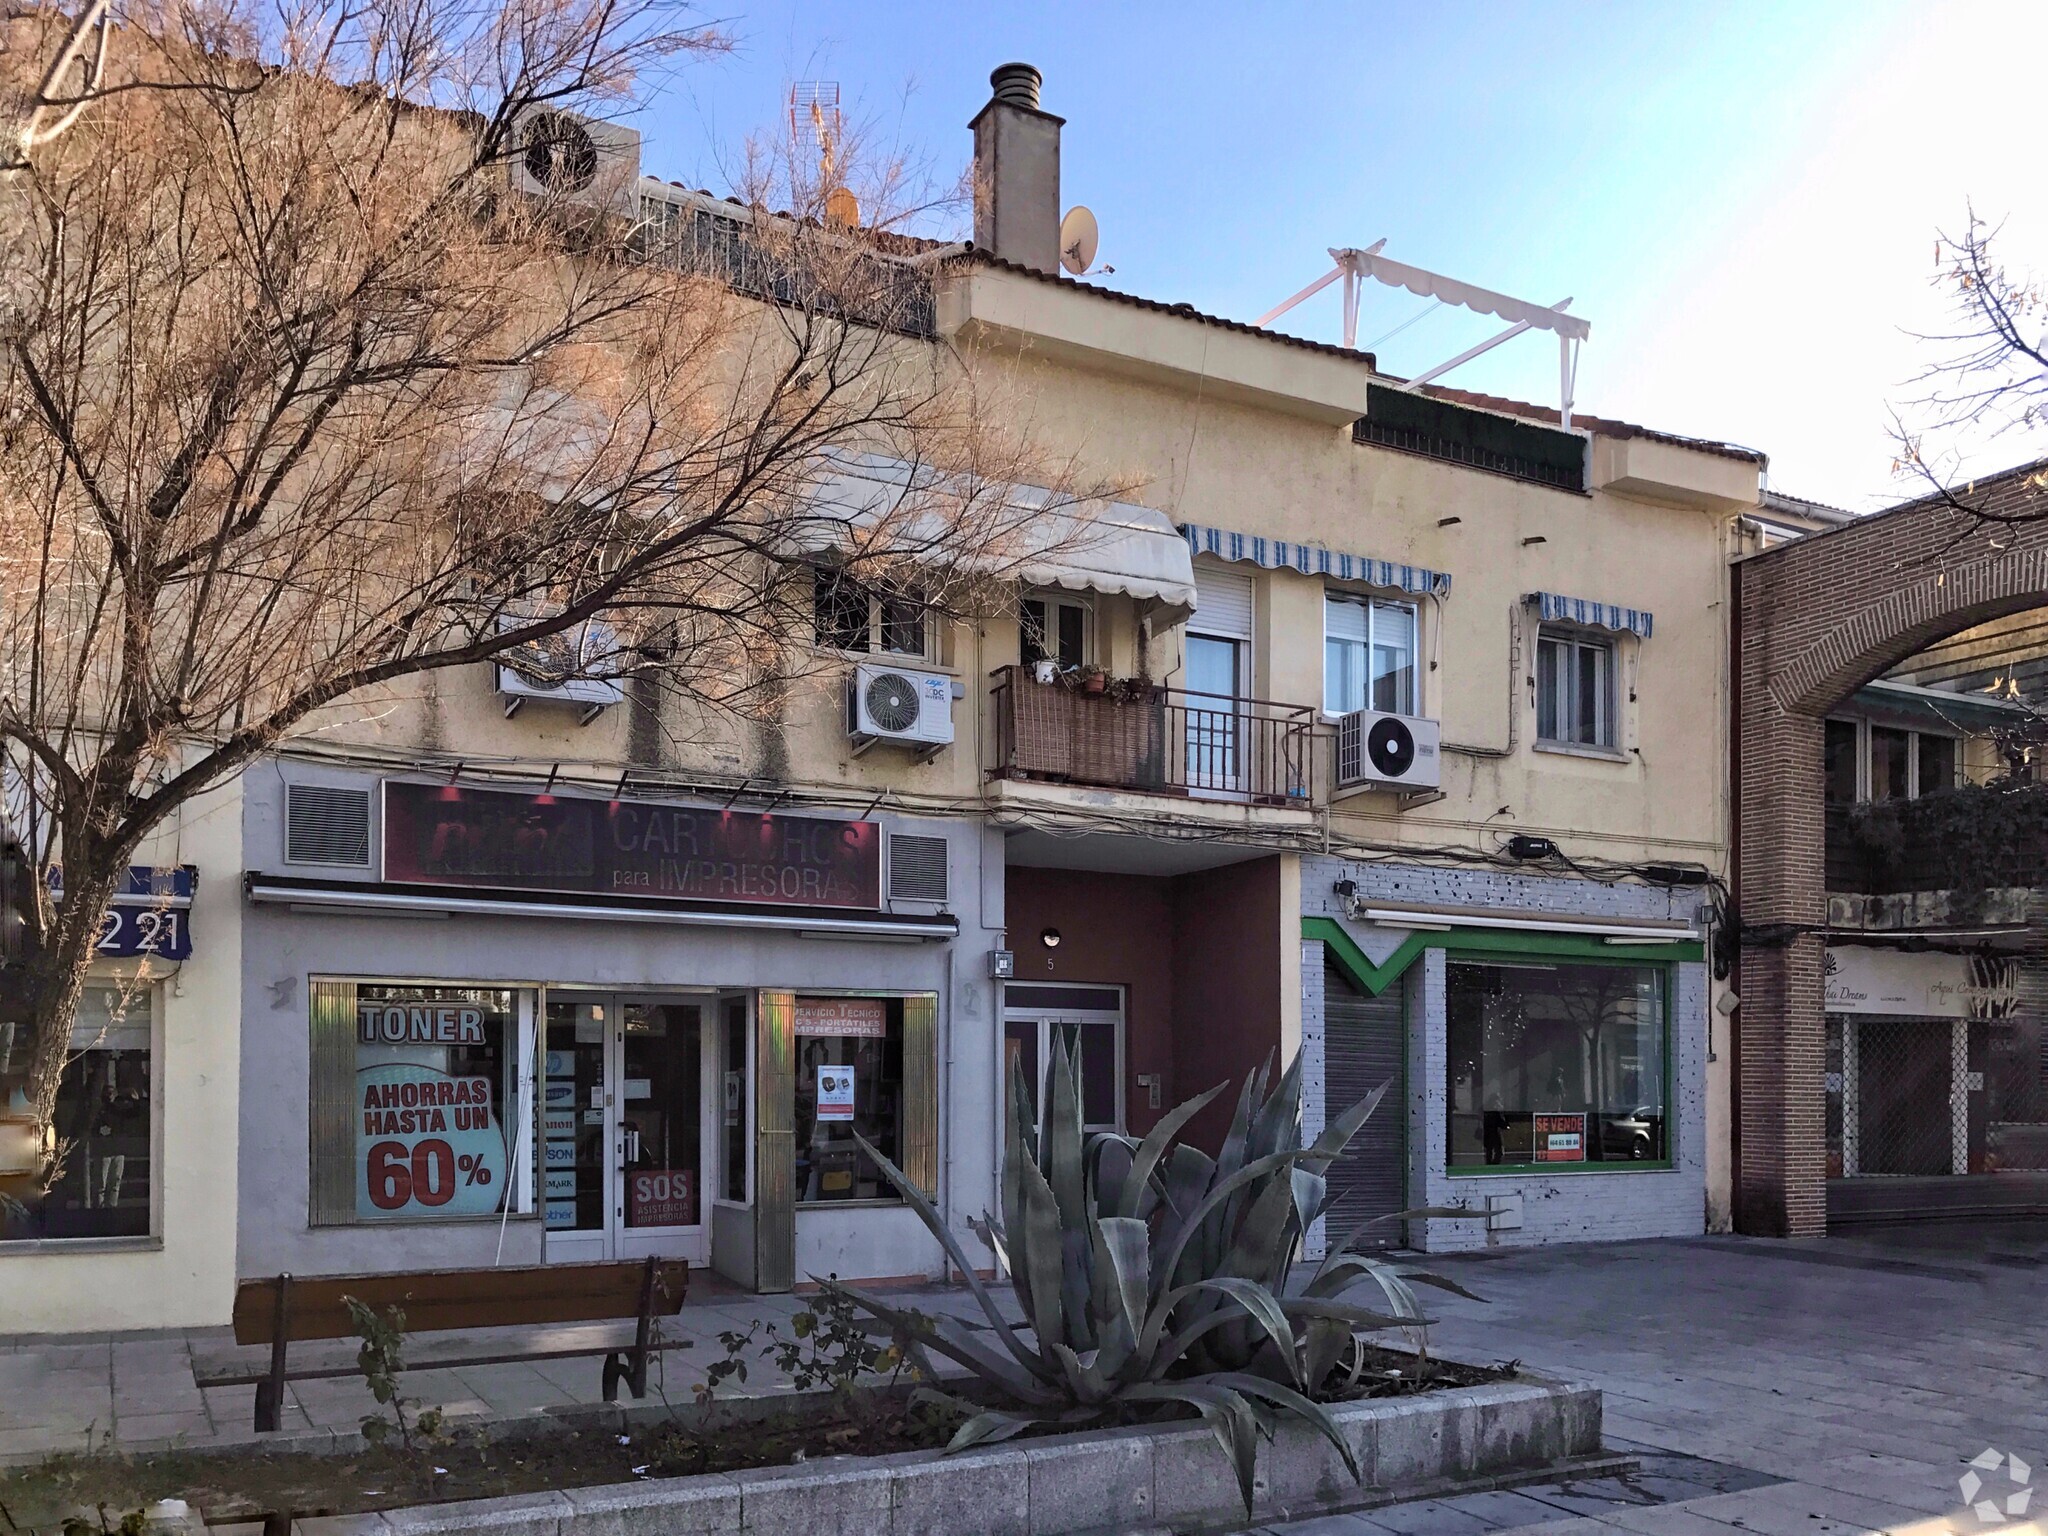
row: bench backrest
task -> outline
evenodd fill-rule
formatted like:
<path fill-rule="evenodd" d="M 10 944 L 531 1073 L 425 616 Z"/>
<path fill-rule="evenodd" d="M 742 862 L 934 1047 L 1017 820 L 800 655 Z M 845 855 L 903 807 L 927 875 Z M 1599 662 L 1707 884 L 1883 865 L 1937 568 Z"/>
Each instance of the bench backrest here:
<path fill-rule="evenodd" d="M 640 1312 L 649 1261 L 628 1260 L 507 1268 L 291 1278 L 286 1334 L 288 1341 L 352 1338 L 357 1333 L 343 1298 L 351 1295 L 379 1312 L 396 1305 L 403 1313 L 407 1332 L 636 1318 Z M 237 1344 L 272 1344 L 279 1278 L 244 1280 L 238 1285 L 232 1314 Z M 655 1260 L 653 1316 L 673 1315 L 679 1309 L 687 1291 L 689 1265 L 683 1260 Z"/>

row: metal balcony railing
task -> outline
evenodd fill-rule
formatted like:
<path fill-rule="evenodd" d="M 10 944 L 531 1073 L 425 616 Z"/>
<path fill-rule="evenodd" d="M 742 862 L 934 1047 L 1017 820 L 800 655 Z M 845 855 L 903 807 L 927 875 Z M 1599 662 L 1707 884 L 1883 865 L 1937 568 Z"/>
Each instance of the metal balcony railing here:
<path fill-rule="evenodd" d="M 1041 684 L 1022 666 L 997 669 L 991 694 L 995 723 L 995 752 L 990 777 L 1046 781 L 1231 802 L 1311 808 L 1327 803 L 1327 733 L 1313 707 L 1193 693 L 1151 685 L 1116 685 L 1101 693 L 1089 693 L 1072 677 Z"/>

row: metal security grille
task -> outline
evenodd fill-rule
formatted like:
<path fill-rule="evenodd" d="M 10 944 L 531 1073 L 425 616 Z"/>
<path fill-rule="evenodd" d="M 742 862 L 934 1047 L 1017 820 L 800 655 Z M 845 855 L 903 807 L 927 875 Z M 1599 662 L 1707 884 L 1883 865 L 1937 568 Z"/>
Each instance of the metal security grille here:
<path fill-rule="evenodd" d="M 1971 1084 L 1973 1079 L 1970 1063 L 1973 1030 L 1981 1041 L 1984 1024 L 1960 1020 L 1847 1015 L 1830 1018 L 1828 1067 L 1830 1160 L 1845 1177 L 1889 1177 L 1947 1175 L 1970 1171 L 1972 1164 Z"/>
<path fill-rule="evenodd" d="M 2005 1170 L 2048 1171 L 2048 1031 L 2038 1017 L 2006 1017 L 1988 1023 L 1985 1059 L 1986 1168 L 1994 1172 Z"/>
<path fill-rule="evenodd" d="M 366 789 L 289 783 L 286 790 L 287 831 L 285 860 L 291 863 L 366 867 L 370 861 L 370 792 Z"/>
<path fill-rule="evenodd" d="M 1391 1214 L 1404 1209 L 1402 1065 L 1405 1031 L 1402 987 L 1395 985 L 1378 997 L 1365 996 L 1336 968 L 1326 964 L 1324 1000 L 1325 1124 L 1391 1079 L 1394 1087 L 1327 1173 L 1333 1198 L 1325 1228 L 1333 1245 L 1366 1219 Z M 1356 1247 L 1395 1246 L 1403 1240 L 1402 1223 L 1387 1220 L 1370 1229 Z"/>
<path fill-rule="evenodd" d="M 892 899 L 940 903 L 949 900 L 947 843 L 944 838 L 902 834 L 889 837 L 889 893 Z"/>

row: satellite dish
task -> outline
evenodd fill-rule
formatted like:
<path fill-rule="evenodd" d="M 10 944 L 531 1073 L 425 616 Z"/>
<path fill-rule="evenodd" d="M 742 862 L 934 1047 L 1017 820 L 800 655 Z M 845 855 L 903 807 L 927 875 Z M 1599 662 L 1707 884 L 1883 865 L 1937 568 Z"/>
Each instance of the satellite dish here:
<path fill-rule="evenodd" d="M 1084 205 L 1076 205 L 1065 214 L 1060 227 L 1060 257 L 1062 268 L 1076 276 L 1085 274 L 1094 263 L 1099 243 L 1099 230 L 1094 214 Z"/>

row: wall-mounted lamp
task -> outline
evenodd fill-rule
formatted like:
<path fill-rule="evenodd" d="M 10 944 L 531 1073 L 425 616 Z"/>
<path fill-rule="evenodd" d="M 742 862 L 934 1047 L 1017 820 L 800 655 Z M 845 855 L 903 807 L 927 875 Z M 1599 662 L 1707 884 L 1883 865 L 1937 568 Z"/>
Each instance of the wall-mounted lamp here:
<path fill-rule="evenodd" d="M 1521 542 L 1524 547 L 1547 543 L 1547 536 L 1538 535 L 1523 538 Z"/>
<path fill-rule="evenodd" d="M 1059 930 L 1053 927 L 1047 927 L 1041 931 L 1039 936 L 1041 944 L 1048 949 L 1057 949 L 1062 942 L 1062 936 Z"/>
<path fill-rule="evenodd" d="M 1341 898 L 1348 900 L 1357 894 L 1357 883 L 1353 880 L 1347 878 L 1335 881 L 1332 888 L 1334 894 Z"/>
<path fill-rule="evenodd" d="M 1446 527 L 1460 524 L 1463 519 L 1459 516 L 1454 515 L 1438 519 L 1437 527 Z"/>

